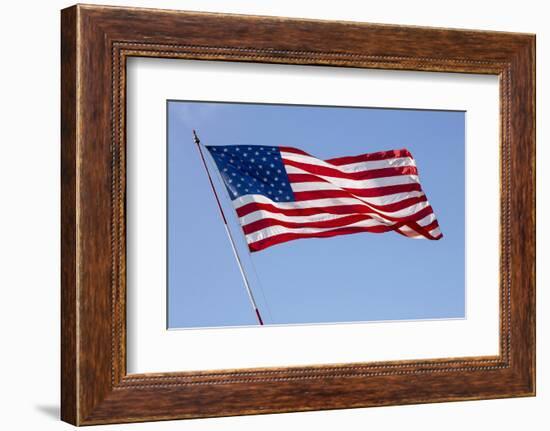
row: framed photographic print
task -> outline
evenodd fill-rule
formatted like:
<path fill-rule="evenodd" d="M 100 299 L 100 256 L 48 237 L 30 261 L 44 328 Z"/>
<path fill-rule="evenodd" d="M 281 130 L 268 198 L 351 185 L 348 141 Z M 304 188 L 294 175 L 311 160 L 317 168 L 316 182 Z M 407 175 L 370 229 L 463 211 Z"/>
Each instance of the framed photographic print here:
<path fill-rule="evenodd" d="M 80 425 L 526 396 L 535 395 L 535 248 L 534 35 L 80 5 L 62 10 L 62 420 Z"/>

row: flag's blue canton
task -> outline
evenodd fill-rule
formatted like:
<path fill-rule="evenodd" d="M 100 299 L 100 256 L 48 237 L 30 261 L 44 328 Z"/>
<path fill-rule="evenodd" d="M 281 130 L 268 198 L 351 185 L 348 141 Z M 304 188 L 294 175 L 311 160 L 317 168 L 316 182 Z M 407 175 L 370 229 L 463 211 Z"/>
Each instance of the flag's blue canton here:
<path fill-rule="evenodd" d="M 217 166 L 232 200 L 244 195 L 253 194 L 261 194 L 276 202 L 294 202 L 294 196 L 282 161 L 279 147 L 262 146 L 231 145 L 233 146 L 207 146 Z"/>

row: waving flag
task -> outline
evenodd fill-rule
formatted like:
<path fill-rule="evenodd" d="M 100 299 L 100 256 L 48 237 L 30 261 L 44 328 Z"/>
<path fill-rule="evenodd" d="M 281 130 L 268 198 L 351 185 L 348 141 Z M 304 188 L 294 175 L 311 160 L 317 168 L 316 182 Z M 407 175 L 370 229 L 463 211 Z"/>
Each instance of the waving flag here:
<path fill-rule="evenodd" d="M 420 185 L 416 164 L 408 149 L 394 150 L 324 160 L 318 159 L 299 149 L 288 147 L 234 145 L 230 146 L 206 146 L 215 162 L 230 196 L 251 251 L 258 251 L 273 245 L 301 238 L 322 238 L 362 232 L 380 233 L 394 231 L 410 238 L 437 240 L 442 237 L 435 215 Z"/>

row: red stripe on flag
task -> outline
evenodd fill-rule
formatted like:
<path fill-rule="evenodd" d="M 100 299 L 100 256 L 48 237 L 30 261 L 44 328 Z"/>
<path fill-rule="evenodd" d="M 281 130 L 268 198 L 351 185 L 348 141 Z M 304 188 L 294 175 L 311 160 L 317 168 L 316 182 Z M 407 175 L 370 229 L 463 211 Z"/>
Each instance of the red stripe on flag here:
<path fill-rule="evenodd" d="M 408 184 L 403 184 L 388 186 L 383 186 L 363 189 L 353 188 L 344 188 L 338 187 L 338 189 L 347 191 L 357 196 L 366 197 L 377 197 L 399 193 L 415 191 L 422 191 L 420 183 L 410 183 Z M 294 183 L 321 182 L 331 183 L 327 180 L 310 174 L 288 174 L 289 182 Z M 300 193 L 302 192 L 294 192 L 294 194 Z"/>
<path fill-rule="evenodd" d="M 430 231 L 439 227 L 437 220 L 432 221 L 429 225 L 423 226 L 421 227 L 427 231 Z"/>
<path fill-rule="evenodd" d="M 254 252 L 259 251 L 273 245 L 298 239 L 307 238 L 324 238 L 364 232 L 379 233 L 389 232 L 396 229 L 396 226 L 375 226 L 371 227 L 350 227 L 315 233 L 286 233 L 266 238 L 249 244 L 250 251 Z"/>
<path fill-rule="evenodd" d="M 277 148 L 279 148 L 279 151 L 284 152 L 310 156 L 311 155 L 302 150 L 296 148 L 290 147 L 285 147 L 281 146 Z"/>
<path fill-rule="evenodd" d="M 433 223 L 427 226 L 421 226 L 414 222 L 410 222 L 412 223 L 406 223 L 406 227 L 407 226 L 413 230 L 418 234 L 423 236 L 428 239 L 435 240 L 442 238 L 442 234 L 435 236 L 434 236 L 429 232 L 433 229 L 439 226 L 431 227 L 430 227 Z"/>
<path fill-rule="evenodd" d="M 306 201 L 330 198 L 352 198 L 357 199 L 358 197 L 344 190 L 318 190 L 320 191 L 302 192 L 295 192 L 294 195 L 296 201 Z M 407 198 L 400 201 L 389 204 L 380 205 L 367 202 L 365 204 L 372 208 L 386 212 L 394 212 L 408 207 L 416 203 L 427 201 L 426 195 Z"/>
<path fill-rule="evenodd" d="M 313 174 L 337 178 L 342 178 L 352 180 L 364 180 L 405 175 L 418 175 L 417 168 L 413 166 L 393 167 L 367 170 L 363 171 L 346 173 L 339 170 L 330 168 L 325 166 L 314 165 L 295 161 L 293 160 L 283 159 L 284 164 L 295 167 Z"/>
<path fill-rule="evenodd" d="M 369 219 L 372 219 L 372 216 L 363 214 L 352 214 L 352 215 L 334 219 L 320 221 L 304 222 L 292 222 L 284 221 L 273 218 L 263 218 L 261 219 L 243 226 L 243 230 L 246 235 L 268 227 L 279 226 L 289 228 L 334 228 L 341 227 Z"/>
<path fill-rule="evenodd" d="M 325 162 L 335 165 L 340 166 L 355 163 L 370 161 L 386 160 L 387 159 L 408 157 L 413 158 L 410 152 L 406 149 L 401 149 L 397 150 L 391 150 L 364 154 L 356 156 L 350 156 L 334 158 L 325 160 Z"/>
<path fill-rule="evenodd" d="M 277 207 L 271 204 L 253 202 L 240 207 L 236 210 L 239 218 L 256 211 L 263 210 L 273 213 L 277 213 L 289 216 L 304 216 L 322 214 L 335 214 L 340 215 L 363 214 L 379 214 L 376 210 L 369 208 L 364 205 L 345 205 L 302 208 L 294 208 L 290 209 Z M 386 215 L 381 215 L 382 219 L 398 222 L 416 221 L 434 212 L 429 205 L 418 212 L 406 217 L 393 217 Z"/>

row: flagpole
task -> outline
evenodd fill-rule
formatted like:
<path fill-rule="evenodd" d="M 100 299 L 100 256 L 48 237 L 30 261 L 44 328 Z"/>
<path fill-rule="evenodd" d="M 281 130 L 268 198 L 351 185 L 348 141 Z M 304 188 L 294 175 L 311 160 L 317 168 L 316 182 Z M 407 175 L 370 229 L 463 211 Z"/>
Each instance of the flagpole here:
<path fill-rule="evenodd" d="M 226 218 L 218 195 L 204 156 L 200 142 L 200 141 L 195 130 L 193 130 L 193 135 L 194 141 L 198 149 L 203 165 L 205 169 L 221 215 L 224 224 L 225 230 L 227 234 L 242 277 L 250 302 L 255 312 L 258 321 L 260 325 L 264 325 L 259 309 L 256 302 L 247 277 L 245 272 L 238 252 Z"/>

